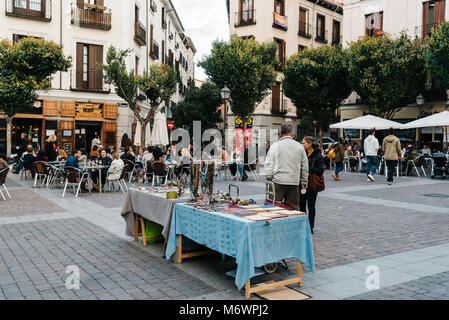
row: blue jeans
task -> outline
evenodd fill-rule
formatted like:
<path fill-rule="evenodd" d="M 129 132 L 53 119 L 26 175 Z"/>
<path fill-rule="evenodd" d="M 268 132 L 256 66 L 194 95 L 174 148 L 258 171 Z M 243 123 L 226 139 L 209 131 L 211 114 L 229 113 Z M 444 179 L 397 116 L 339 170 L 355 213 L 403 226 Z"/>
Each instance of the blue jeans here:
<path fill-rule="evenodd" d="M 21 172 L 20 171 L 23 167 L 23 161 L 20 159 L 14 172 L 17 173 Z"/>
<path fill-rule="evenodd" d="M 379 161 L 377 156 L 367 156 L 367 161 L 366 172 L 367 176 L 370 174 L 374 174 L 376 171 L 379 165 Z"/>
<path fill-rule="evenodd" d="M 335 163 L 335 171 L 334 171 L 337 176 L 338 176 L 338 173 L 344 170 L 344 162 L 337 162 L 339 163 Z"/>

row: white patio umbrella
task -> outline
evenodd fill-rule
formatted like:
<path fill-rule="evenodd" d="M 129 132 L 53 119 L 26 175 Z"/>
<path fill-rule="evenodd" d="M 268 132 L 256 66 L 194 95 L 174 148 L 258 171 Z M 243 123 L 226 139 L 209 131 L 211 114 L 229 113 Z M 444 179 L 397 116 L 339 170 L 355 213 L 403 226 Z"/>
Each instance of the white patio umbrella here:
<path fill-rule="evenodd" d="M 150 145 L 155 146 L 165 146 L 169 144 L 168 132 L 167 127 L 166 116 L 159 112 L 157 112 L 155 116 L 152 134 L 151 135 L 151 141 Z"/>
<path fill-rule="evenodd" d="M 402 125 L 401 129 L 419 128 L 430 127 L 444 127 L 449 126 L 449 111 L 444 111 L 424 118 L 422 118 Z"/>
<path fill-rule="evenodd" d="M 134 143 L 136 146 L 140 146 L 141 144 L 141 129 L 142 127 L 140 121 L 137 121 L 136 129 L 134 139 Z"/>
<path fill-rule="evenodd" d="M 145 145 L 147 146 L 151 144 L 151 130 L 150 123 L 147 123 L 146 127 L 145 138 Z"/>
<path fill-rule="evenodd" d="M 386 130 L 391 128 L 396 129 L 400 129 L 402 125 L 400 123 L 371 115 L 364 116 L 345 121 L 330 125 L 330 129 L 369 129 Z"/>

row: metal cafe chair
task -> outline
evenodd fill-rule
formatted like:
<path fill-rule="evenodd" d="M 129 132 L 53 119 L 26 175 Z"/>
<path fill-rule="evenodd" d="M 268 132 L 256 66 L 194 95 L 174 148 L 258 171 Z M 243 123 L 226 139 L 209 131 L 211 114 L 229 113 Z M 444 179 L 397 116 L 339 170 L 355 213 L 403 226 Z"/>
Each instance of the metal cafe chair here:
<path fill-rule="evenodd" d="M 126 164 L 122 169 L 120 177 L 117 179 L 111 178 L 109 174 L 109 169 L 108 171 L 106 181 L 107 181 L 108 189 L 110 192 L 111 190 L 111 184 L 114 189 L 115 189 L 114 184 L 116 181 L 122 193 L 125 193 L 125 188 L 127 192 L 128 190 L 128 188 L 125 181 L 125 177 L 127 172 Z"/>
<path fill-rule="evenodd" d="M 64 197 L 66 192 L 67 186 L 71 185 L 73 188 L 75 195 L 77 198 L 80 191 L 82 183 L 84 183 L 88 181 L 88 172 L 86 171 L 84 172 L 77 168 L 71 167 L 65 167 L 64 169 L 66 176 L 65 182 L 63 190 L 62 197 Z"/>
<path fill-rule="evenodd" d="M 27 177 L 27 171 L 31 177 L 34 169 L 34 161 L 26 161 L 28 162 L 23 162 L 23 167 L 21 173 L 20 180 L 22 180 L 25 175 L 25 181 Z"/>
<path fill-rule="evenodd" d="M 154 172 L 153 177 L 152 186 L 154 186 L 154 182 L 157 180 L 158 185 L 160 180 L 161 179 L 165 179 L 165 181 L 163 184 L 163 185 L 167 185 L 168 181 L 168 176 L 169 170 L 166 168 L 164 163 L 160 162 L 156 162 L 154 163 L 153 164 L 153 168 Z"/>
<path fill-rule="evenodd" d="M 46 182 L 49 177 L 49 173 L 48 169 L 46 165 L 46 162 L 42 161 L 35 161 L 34 164 L 35 175 L 34 184 L 33 186 L 36 187 L 37 181 L 37 180 L 42 178 L 41 189 L 45 184 Z"/>
<path fill-rule="evenodd" d="M 6 178 L 10 169 L 8 167 L 0 171 L 0 194 L 3 199 L 3 200 L 7 200 L 6 199 L 2 192 L 1 187 L 3 187 L 9 199 L 11 199 L 11 197 L 6 187 Z"/>
<path fill-rule="evenodd" d="M 426 173 L 423 166 L 424 161 L 425 161 L 423 157 L 421 156 L 419 156 L 415 158 L 415 159 L 407 161 L 407 173 L 410 165 L 411 166 L 415 169 L 416 174 L 417 172 L 418 177 L 420 177 L 420 174 L 418 170 L 418 166 L 422 171 L 423 174 L 426 178 Z M 415 165 L 415 160 L 418 163 L 416 164 Z"/>

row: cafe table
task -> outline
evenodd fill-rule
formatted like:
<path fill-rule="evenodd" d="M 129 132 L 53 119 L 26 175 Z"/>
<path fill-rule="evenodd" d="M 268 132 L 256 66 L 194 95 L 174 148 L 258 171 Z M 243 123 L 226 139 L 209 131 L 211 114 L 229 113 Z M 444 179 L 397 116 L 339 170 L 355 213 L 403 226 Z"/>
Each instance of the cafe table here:
<path fill-rule="evenodd" d="M 195 208 L 186 204 L 177 203 L 174 207 L 171 219 L 171 225 L 165 255 L 168 261 L 177 252 L 177 262 L 182 264 L 182 238 L 185 237 L 208 248 L 236 259 L 237 267 L 235 283 L 239 291 L 245 286 L 245 297 L 249 299 L 252 293 L 263 291 L 271 288 L 293 284 L 302 285 L 302 262 L 306 265 L 310 271 L 315 272 L 312 236 L 307 215 L 275 219 L 268 222 L 262 221 L 254 221 L 223 212 L 213 212 Z M 255 268 L 280 261 L 289 258 L 295 258 L 298 262 L 298 274 L 295 278 L 258 286 L 251 286 L 250 280 L 256 275 Z"/>
<path fill-rule="evenodd" d="M 98 170 L 99 172 L 99 188 L 100 188 L 99 192 L 101 195 L 102 191 L 102 169 L 108 169 L 109 167 L 110 166 L 94 165 L 86 165 L 84 166 L 80 166 L 79 169 L 83 171 L 87 171 L 88 173 L 88 180 L 91 187 L 89 190 L 90 195 L 91 194 L 92 184 L 92 178 L 91 176 L 93 171 Z"/>

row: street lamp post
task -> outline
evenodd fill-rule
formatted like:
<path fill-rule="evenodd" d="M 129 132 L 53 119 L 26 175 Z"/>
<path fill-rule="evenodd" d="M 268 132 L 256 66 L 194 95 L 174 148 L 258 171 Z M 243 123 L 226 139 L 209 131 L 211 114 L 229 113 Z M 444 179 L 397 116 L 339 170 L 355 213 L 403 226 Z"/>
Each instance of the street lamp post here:
<path fill-rule="evenodd" d="M 227 104 L 230 98 L 231 92 L 231 91 L 225 84 L 225 86 L 221 91 L 221 97 L 224 102 L 224 107 L 223 118 L 224 116 L 223 123 L 223 133 L 224 133 L 227 127 L 227 111 L 228 107 Z"/>
<path fill-rule="evenodd" d="M 419 118 L 421 118 L 421 114 L 422 110 L 421 106 L 425 103 L 425 99 L 422 94 L 419 94 L 416 98 L 416 102 L 419 107 Z M 417 128 L 415 134 L 415 139 L 419 142 L 421 137 L 420 136 L 421 134 L 420 129 Z"/>

